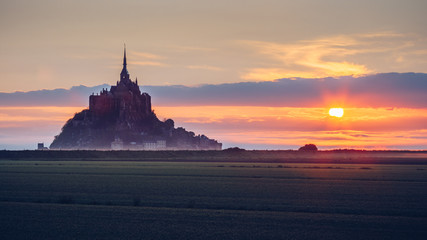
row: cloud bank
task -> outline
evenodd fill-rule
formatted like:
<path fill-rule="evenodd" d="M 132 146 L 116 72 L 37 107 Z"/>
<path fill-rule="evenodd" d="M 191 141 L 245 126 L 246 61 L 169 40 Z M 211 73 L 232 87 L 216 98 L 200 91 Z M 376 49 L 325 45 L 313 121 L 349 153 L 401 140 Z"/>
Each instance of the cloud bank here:
<path fill-rule="evenodd" d="M 388 73 L 357 77 L 324 78 L 318 79 L 282 79 L 272 82 L 247 82 L 230 84 L 210 85 L 204 85 L 196 87 L 174 86 L 144 87 L 153 97 L 154 104 L 179 106 L 212 105 L 253 106 L 298 107 L 327 107 L 331 106 L 354 107 L 407 107 L 420 108 L 427 107 L 427 74 L 415 73 Z"/>
<path fill-rule="evenodd" d="M 312 142 L 318 145 L 321 149 L 342 148 L 411 149 L 426 149 L 427 127 L 427 74 L 415 73 L 388 73 L 357 77 L 350 77 L 311 79 L 284 79 L 268 82 L 248 82 L 228 84 L 192 86 L 142 86 L 141 90 L 147 92 L 152 96 L 153 108 L 160 119 L 167 118 L 174 119 L 176 126 L 182 126 L 198 134 L 205 134 L 224 143 L 224 147 L 237 146 L 250 149 L 295 149 L 304 144 Z M 103 85 L 94 87 L 79 86 L 68 89 L 43 90 L 30 92 L 0 93 L 0 148 L 13 149 L 34 148 L 37 141 L 50 143 L 63 125 L 73 114 L 88 106 L 88 95 L 110 86 Z M 328 107 L 345 107 L 344 118 L 337 119 L 328 115 Z"/>
<path fill-rule="evenodd" d="M 387 73 L 356 77 L 325 78 L 313 79 L 283 79 L 267 82 L 248 82 L 212 85 L 190 86 L 142 86 L 141 90 L 149 93 L 152 97 L 154 106 L 249 106 L 294 107 L 329 107 L 333 106 L 354 107 L 423 108 L 427 108 L 427 74 L 421 73 Z M 108 84 L 94 87 L 77 86 L 68 90 L 62 89 L 33 91 L 29 92 L 0 93 L 0 106 L 87 106 L 90 93 L 97 93 L 103 88 L 109 88 Z"/>

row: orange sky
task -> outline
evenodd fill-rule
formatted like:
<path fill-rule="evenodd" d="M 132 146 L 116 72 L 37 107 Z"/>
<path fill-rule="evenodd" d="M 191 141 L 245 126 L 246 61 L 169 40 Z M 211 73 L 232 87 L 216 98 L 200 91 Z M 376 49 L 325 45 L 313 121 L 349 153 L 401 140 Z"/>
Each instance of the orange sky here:
<path fill-rule="evenodd" d="M 398 108 L 394 109 L 378 108 L 347 108 L 342 118 L 328 116 L 328 108 L 309 108 L 230 106 L 182 106 L 180 107 L 153 107 L 159 119 L 172 118 L 175 122 L 176 127 L 183 127 L 198 134 L 204 134 L 211 138 L 217 139 L 227 147 L 237 146 L 249 149 L 295 149 L 307 143 L 314 143 L 322 149 L 347 148 L 367 149 L 427 149 L 427 130 L 425 126 L 427 119 L 427 109 L 420 109 Z M 0 140 L 0 150 L 9 146 L 26 146 L 30 149 L 35 148 L 35 143 L 44 142 L 48 145 L 59 132 L 61 128 L 70 117 L 76 112 L 80 111 L 85 107 L 0 107 L 0 127 L 2 134 Z"/>
<path fill-rule="evenodd" d="M 87 95 L 76 95 L 74 102 L 70 88 L 78 85 L 97 86 L 104 84 L 115 85 L 121 68 L 123 42 L 128 46 L 128 62 L 132 80 L 138 77 L 138 82 L 153 98 L 153 107 L 160 118 L 173 118 L 177 124 L 199 134 L 203 133 L 224 143 L 224 148 L 237 146 L 252 149 L 295 149 L 304 144 L 311 142 L 324 149 L 335 148 L 396 148 L 427 149 L 427 103 L 425 95 L 427 75 L 419 74 L 427 70 L 427 1 L 420 0 L 408 1 L 363 0 L 353 1 L 331 0 L 284 0 L 208 1 L 186 0 L 178 1 L 136 0 L 106 1 L 99 0 L 49 1 L 28 1 L 17 0 L 0 2 L 0 27 L 2 31 L 2 43 L 0 47 L 0 96 L 18 91 L 65 88 L 48 96 L 42 104 L 37 103 L 47 92 L 38 92 L 26 101 L 19 102 L 20 92 L 0 104 L 0 148 L 35 148 L 37 141 L 49 144 L 73 114 L 87 107 Z M 344 107 L 345 117 L 338 119 L 327 115 L 329 107 Z M 375 77 L 346 80 L 346 76 L 367 76 Z M 392 72 L 405 74 L 374 75 Z M 46 107 L 48 104 L 68 107 Z M 158 89 L 167 85 L 170 89 Z"/>
<path fill-rule="evenodd" d="M 282 149 L 288 147 L 299 146 L 310 142 L 314 143 L 324 149 L 337 148 L 367 148 L 386 149 L 414 147 L 427 149 L 427 132 L 425 128 L 427 120 L 427 109 L 408 109 L 404 108 L 396 109 L 374 108 L 347 108 L 342 118 L 331 117 L 328 113 L 329 108 L 297 108 L 275 107 L 207 106 L 197 107 L 156 107 L 157 116 L 169 117 L 180 123 L 182 126 L 198 130 L 223 141 L 242 145 L 257 146 L 275 146 Z"/>
<path fill-rule="evenodd" d="M 275 79 L 294 77 L 317 78 L 389 72 L 425 72 L 427 50 L 427 32 L 426 28 L 427 0 L 400 1 L 370 0 L 347 1 L 337 0 L 306 0 L 302 1 L 288 0 L 257 0 L 235 1 L 226 0 L 206 1 L 191 0 L 171 1 L 146 0 L 142 1 L 131 0 L 109 1 L 100 0 L 48 1 L 44 0 L 34 1 L 0 1 L 0 27 L 2 31 L 2 43 L 0 51 L 0 92 L 6 92 L 61 88 L 68 88 L 82 84 L 90 86 L 116 82 L 116 74 L 120 69 L 120 54 L 124 41 L 128 47 L 129 64 L 134 66 L 131 74 L 140 78 L 147 85 L 169 85 L 173 84 L 188 85 L 230 83 L 246 81 L 271 81 Z"/>

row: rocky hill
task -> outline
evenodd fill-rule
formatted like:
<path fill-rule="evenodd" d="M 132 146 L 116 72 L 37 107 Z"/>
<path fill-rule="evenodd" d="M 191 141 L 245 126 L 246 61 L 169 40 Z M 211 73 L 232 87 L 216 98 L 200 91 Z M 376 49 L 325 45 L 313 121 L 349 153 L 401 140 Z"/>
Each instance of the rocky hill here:
<path fill-rule="evenodd" d="M 49 148 L 54 149 L 108 149 L 119 150 L 123 149 L 140 150 L 221 150 L 222 144 L 203 135 L 195 135 L 192 131 L 187 131 L 183 128 L 175 128 L 173 119 L 169 119 L 163 122 L 158 119 L 151 107 L 151 96 L 147 93 L 141 93 L 137 80 L 132 81 L 127 70 L 126 57 L 126 52 L 124 52 L 123 68 L 116 86 L 112 86 L 110 90 L 104 89 L 98 94 L 92 94 L 89 98 L 89 108 L 78 113 L 64 125 L 60 134 L 56 136 Z"/>

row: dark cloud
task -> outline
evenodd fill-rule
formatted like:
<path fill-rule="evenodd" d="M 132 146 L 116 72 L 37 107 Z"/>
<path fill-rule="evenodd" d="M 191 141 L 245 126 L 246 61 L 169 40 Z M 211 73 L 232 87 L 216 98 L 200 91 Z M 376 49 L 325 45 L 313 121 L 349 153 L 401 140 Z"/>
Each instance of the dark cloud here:
<path fill-rule="evenodd" d="M 281 79 L 274 82 L 249 82 L 215 85 L 205 85 L 197 87 L 171 86 L 156 86 L 146 87 L 147 91 L 153 96 L 153 104 L 166 105 L 225 105 L 258 106 L 295 107 L 325 107 L 325 104 L 335 101 L 348 107 L 409 107 L 422 108 L 427 107 L 427 74 L 419 73 L 385 73 L 356 78 L 352 77 L 309 79 Z"/>
<path fill-rule="evenodd" d="M 333 104 L 341 104 L 347 107 L 386 107 L 390 108 L 397 107 L 422 108 L 427 107 L 427 74 L 421 73 L 385 73 L 359 77 L 324 78 L 320 79 L 282 79 L 272 82 L 248 82 L 212 85 L 205 85 L 194 87 L 178 86 L 142 86 L 141 90 L 149 93 L 152 97 L 153 106 L 187 106 L 210 105 L 257 106 L 288 107 L 323 107 Z M 31 106 L 39 105 L 70 106 L 87 105 L 89 95 L 93 92 L 98 92 L 103 88 L 107 88 L 108 84 L 89 88 L 84 86 L 74 87 L 69 90 L 62 89 L 33 91 L 32 92 L 0 93 L 0 106 L 18 106 L 22 105 Z"/>
<path fill-rule="evenodd" d="M 24 92 L 4 93 L 0 93 L 0 106 L 83 106 L 88 105 L 89 94 L 100 92 L 104 88 L 109 88 L 109 85 L 105 84 L 93 87 L 87 87 L 82 85 L 73 87 L 70 89 L 65 89 L 43 90 Z"/>

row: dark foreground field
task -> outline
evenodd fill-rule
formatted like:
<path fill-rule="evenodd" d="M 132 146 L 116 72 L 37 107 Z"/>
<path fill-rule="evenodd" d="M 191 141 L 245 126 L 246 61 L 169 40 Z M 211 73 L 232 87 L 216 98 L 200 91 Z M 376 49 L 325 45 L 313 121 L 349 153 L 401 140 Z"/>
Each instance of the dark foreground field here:
<path fill-rule="evenodd" d="M 81 160 L 81 156 L 70 158 L 19 158 L 16 154 L 14 158 L 3 157 L 0 161 L 0 239 L 222 239 L 427 239 L 427 161 L 422 156 L 414 159 L 405 155 L 410 161 L 395 165 L 393 161 L 381 164 L 376 160 L 361 160 L 362 164 L 355 163 L 356 156 L 345 156 L 350 163 L 341 162 L 339 156 L 332 157 L 331 163 L 314 159 L 300 163 L 273 160 L 258 162 L 253 159 L 230 162 L 214 159 L 199 161 L 191 157 L 185 161 L 166 159 L 159 161 L 137 160 L 119 161 L 112 159 L 105 161 L 96 157 Z"/>

